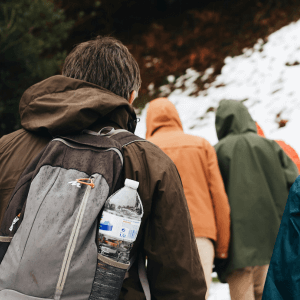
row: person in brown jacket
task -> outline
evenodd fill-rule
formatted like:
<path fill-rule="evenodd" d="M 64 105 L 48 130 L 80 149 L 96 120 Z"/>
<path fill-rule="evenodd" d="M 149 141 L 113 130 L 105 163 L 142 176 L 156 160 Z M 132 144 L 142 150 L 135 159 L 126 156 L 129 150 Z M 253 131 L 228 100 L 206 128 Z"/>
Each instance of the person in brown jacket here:
<path fill-rule="evenodd" d="M 5 136 L 0 139 L 0 214 L 2 218 L 17 181 L 24 169 L 54 136 L 80 132 L 84 129 L 98 131 L 104 127 L 111 126 L 117 129 L 126 129 L 134 133 L 136 125 L 136 115 L 131 104 L 141 84 L 140 73 L 137 63 L 126 47 L 119 41 L 110 37 L 97 37 L 96 39 L 79 44 L 66 58 L 63 69 L 63 75 L 56 75 L 34 85 L 25 91 L 20 101 L 20 115 L 22 128 Z M 124 177 L 141 182 L 138 189 L 144 209 L 144 214 L 136 242 L 131 252 L 131 256 L 138 252 L 148 257 L 147 274 L 152 299 L 162 300 L 173 299 L 182 300 L 205 299 L 206 285 L 183 188 L 176 168 L 169 157 L 153 144 L 141 139 L 141 141 L 129 144 L 124 147 Z M 138 275 L 138 263 L 137 259 L 129 271 L 129 277 L 125 279 L 119 299 L 130 300 L 146 299 Z"/>
<path fill-rule="evenodd" d="M 217 157 L 214 149 L 206 139 L 186 134 L 183 131 L 182 125 L 177 111 L 174 105 L 166 98 L 159 98 L 150 102 L 147 112 L 146 124 L 147 128 L 146 135 L 146 139 L 160 147 L 172 160 L 175 164 L 181 177 L 182 182 L 188 205 L 190 212 L 195 235 L 208 289 L 210 285 L 212 268 L 214 257 L 218 259 L 226 259 L 228 255 L 228 251 L 230 236 L 230 209 L 223 182 L 218 165 Z"/>

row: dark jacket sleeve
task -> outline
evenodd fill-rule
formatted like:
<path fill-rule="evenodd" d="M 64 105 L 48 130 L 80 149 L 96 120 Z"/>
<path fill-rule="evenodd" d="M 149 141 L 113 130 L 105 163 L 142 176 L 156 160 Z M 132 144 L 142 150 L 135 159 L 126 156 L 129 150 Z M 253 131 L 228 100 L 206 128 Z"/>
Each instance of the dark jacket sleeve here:
<path fill-rule="evenodd" d="M 51 137 L 42 136 L 31 133 L 23 129 L 21 129 L 5 136 L 0 139 L 0 210 L 0 225 L 1 225 L 9 200 L 16 185 L 21 175 L 30 162 L 42 151 L 49 141 Z"/>
<path fill-rule="evenodd" d="M 298 177 L 291 188 L 277 237 L 272 256 L 264 288 L 262 300 L 279 300 L 286 299 L 293 300 L 300 299 L 299 273 L 300 265 L 299 255 L 300 247 L 299 241 L 300 237 L 300 177 Z"/>
<path fill-rule="evenodd" d="M 148 260 L 147 272 L 152 298 L 160 300 L 167 299 L 190 299 L 205 299 L 206 287 L 205 280 L 196 244 L 190 217 L 180 178 L 176 168 L 172 161 L 159 148 L 148 142 L 139 142 L 126 147 L 124 154 L 124 167 L 125 177 L 140 181 L 139 191 L 144 207 L 144 215 L 136 243 L 141 245 L 141 249 Z M 136 266 L 132 268 L 129 278 L 124 281 L 121 299 L 144 299 L 136 272 Z M 139 297 L 136 290 L 140 290 Z"/>

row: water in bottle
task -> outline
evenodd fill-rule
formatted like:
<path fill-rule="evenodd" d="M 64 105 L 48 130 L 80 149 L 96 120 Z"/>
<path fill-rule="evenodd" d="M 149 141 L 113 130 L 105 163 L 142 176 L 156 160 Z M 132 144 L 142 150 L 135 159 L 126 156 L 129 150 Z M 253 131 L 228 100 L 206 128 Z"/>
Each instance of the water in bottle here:
<path fill-rule="evenodd" d="M 137 190 L 139 182 L 127 179 L 125 181 L 125 186 L 110 197 L 106 201 L 103 213 L 101 217 L 99 232 L 99 251 L 101 254 L 119 262 L 128 263 L 130 251 L 135 240 L 138 232 L 143 214 L 143 207 L 139 196 Z"/>
<path fill-rule="evenodd" d="M 108 198 L 104 206 L 104 209 L 101 217 L 99 231 L 99 240 L 98 259 L 96 272 L 89 300 L 99 300 L 97 299 L 115 300 L 119 299 L 120 292 L 126 271 L 129 265 L 129 259 L 130 251 L 138 233 L 143 213 L 143 207 L 139 196 L 137 190 L 139 182 L 127 179 L 126 178 L 124 187 Z"/>

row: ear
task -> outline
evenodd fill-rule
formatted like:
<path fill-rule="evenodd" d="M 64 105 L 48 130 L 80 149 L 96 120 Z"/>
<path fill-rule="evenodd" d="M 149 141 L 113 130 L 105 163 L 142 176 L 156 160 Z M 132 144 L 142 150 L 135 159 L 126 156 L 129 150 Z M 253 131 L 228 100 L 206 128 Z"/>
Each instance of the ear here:
<path fill-rule="evenodd" d="M 132 104 L 134 100 L 136 95 L 136 91 L 133 90 L 130 94 L 129 100 L 128 100 L 130 104 Z"/>

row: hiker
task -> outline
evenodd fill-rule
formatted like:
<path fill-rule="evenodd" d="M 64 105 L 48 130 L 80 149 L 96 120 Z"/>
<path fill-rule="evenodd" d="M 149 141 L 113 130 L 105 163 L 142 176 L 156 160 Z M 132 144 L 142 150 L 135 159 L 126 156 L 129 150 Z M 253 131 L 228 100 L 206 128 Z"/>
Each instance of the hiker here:
<path fill-rule="evenodd" d="M 222 283 L 228 282 L 232 300 L 257 300 L 261 299 L 266 276 L 277 234 L 287 199 L 289 190 L 298 175 L 297 167 L 276 142 L 262 137 L 258 135 L 255 123 L 247 109 L 242 102 L 233 100 L 221 100 L 217 109 L 215 124 L 219 141 L 215 146 L 219 164 L 231 210 L 231 238 L 228 258 L 226 262 L 215 266 Z"/>
<path fill-rule="evenodd" d="M 281 147 L 284 151 L 291 159 L 296 165 L 298 169 L 298 172 L 300 172 L 300 159 L 296 151 L 291 146 L 287 144 L 282 140 L 275 140 Z M 256 121 L 257 132 L 259 136 L 265 137 L 265 135 L 262 129 Z"/>
<path fill-rule="evenodd" d="M 179 115 L 174 105 L 166 98 L 159 98 L 150 102 L 147 112 L 146 127 L 147 125 L 146 139 L 152 142 L 162 149 L 172 160 L 175 164 L 177 168 L 181 178 L 191 217 L 199 253 L 205 275 L 207 287 L 207 298 L 211 280 L 211 275 L 214 258 L 223 259 L 227 258 L 230 235 L 230 210 L 215 151 L 208 141 L 201 137 L 189 135 L 184 133 Z"/>
<path fill-rule="evenodd" d="M 116 129 L 124 129 L 134 132 L 137 120 L 132 104 L 139 90 L 141 83 L 140 72 L 137 62 L 121 42 L 111 37 L 99 37 L 77 45 L 64 61 L 62 75 L 53 76 L 32 86 L 25 91 L 20 101 L 20 116 L 22 128 L 0 138 L 0 199 L 1 219 L 18 179 L 25 168 L 54 136 L 76 134 L 85 129 L 98 132 L 105 127 L 112 127 Z M 147 273 L 152 299 L 205 299 L 206 285 L 183 189 L 176 167 L 163 152 L 151 143 L 141 139 L 141 141 L 127 144 L 123 149 L 123 177 L 139 182 L 138 192 L 142 201 L 144 212 L 138 235 L 130 256 L 142 251 L 143 257 L 147 256 Z M 138 275 L 138 261 L 136 260 L 130 269 L 128 278 L 124 279 L 120 299 L 146 299 Z M 1 227 L 9 225 L 2 222 Z"/>
<path fill-rule="evenodd" d="M 299 223 L 300 209 L 300 177 L 298 177 L 290 189 L 288 200 L 282 218 L 271 260 L 264 288 L 262 300 L 298 300 L 300 297 L 299 274 L 300 263 L 299 256 L 299 229 L 300 221 Z"/>

